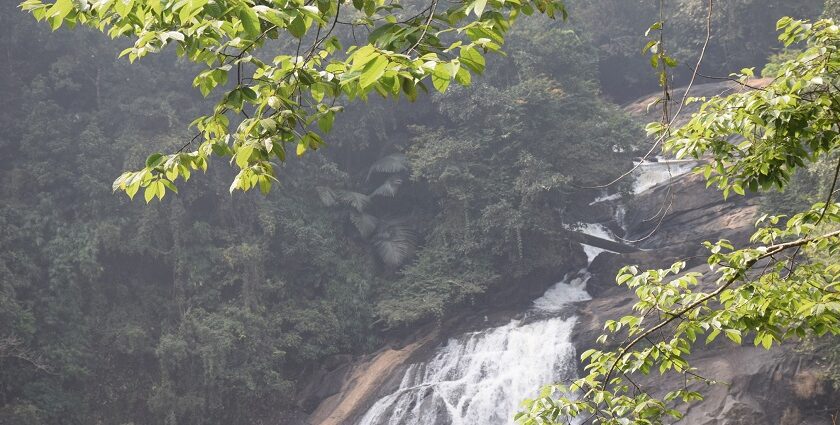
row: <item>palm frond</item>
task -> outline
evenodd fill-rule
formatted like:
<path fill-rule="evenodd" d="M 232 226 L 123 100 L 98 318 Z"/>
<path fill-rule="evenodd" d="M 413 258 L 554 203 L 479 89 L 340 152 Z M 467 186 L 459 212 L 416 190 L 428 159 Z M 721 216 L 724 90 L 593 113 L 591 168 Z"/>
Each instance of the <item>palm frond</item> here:
<path fill-rule="evenodd" d="M 413 255 L 416 249 L 416 236 L 412 228 L 408 225 L 404 219 L 396 220 L 381 220 L 378 228 L 373 236 L 373 244 L 380 258 L 387 266 L 395 268 L 401 265 Z"/>
<path fill-rule="evenodd" d="M 353 214 L 351 217 L 351 221 L 360 233 L 362 237 L 369 238 L 375 231 L 380 221 L 375 217 L 369 214 L 362 213 L 360 214 Z"/>
<path fill-rule="evenodd" d="M 369 179 L 372 173 L 397 173 L 409 170 L 408 169 L 407 164 L 408 162 L 405 154 L 398 153 L 394 154 L 391 154 L 381 158 L 370 166 L 367 178 Z"/>
<path fill-rule="evenodd" d="M 393 197 L 395 196 L 399 188 L 403 182 L 402 178 L 398 176 L 390 176 L 385 182 L 372 192 L 370 196 L 372 197 L 376 196 Z"/>
<path fill-rule="evenodd" d="M 340 191 L 338 194 L 338 198 L 343 202 L 360 212 L 361 212 L 366 208 L 370 201 L 370 196 L 361 193 L 350 191 Z"/>
<path fill-rule="evenodd" d="M 324 206 L 331 207 L 337 205 L 338 201 L 336 192 L 330 188 L 322 186 L 317 186 L 316 190 L 321 201 Z"/>

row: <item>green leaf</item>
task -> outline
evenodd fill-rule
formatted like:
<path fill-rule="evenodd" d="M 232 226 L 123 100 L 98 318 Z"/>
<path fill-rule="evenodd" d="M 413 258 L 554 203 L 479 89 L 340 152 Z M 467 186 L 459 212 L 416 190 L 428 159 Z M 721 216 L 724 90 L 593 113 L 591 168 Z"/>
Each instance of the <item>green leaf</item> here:
<path fill-rule="evenodd" d="M 181 23 L 185 24 L 189 22 L 193 16 L 200 12 L 203 7 L 207 4 L 208 0 L 189 0 L 180 10 L 178 15 Z"/>
<path fill-rule="evenodd" d="M 761 345 L 768 351 L 771 347 L 774 339 L 772 335 L 773 334 L 765 334 L 761 340 Z"/>
<path fill-rule="evenodd" d="M 468 47 L 462 47 L 460 51 L 460 62 L 472 71 L 478 74 L 481 74 L 485 68 L 485 59 L 475 48 L 467 46 Z"/>
<path fill-rule="evenodd" d="M 432 82 L 435 89 L 442 93 L 444 93 L 448 87 L 451 81 L 451 75 L 449 66 L 445 66 L 449 64 L 438 63 L 432 73 Z"/>
<path fill-rule="evenodd" d="M 115 0 L 113 4 L 115 10 L 120 17 L 124 18 L 128 17 L 133 5 L 133 0 Z"/>
<path fill-rule="evenodd" d="M 270 180 L 264 176 L 260 176 L 258 179 L 258 183 L 260 191 L 263 195 L 267 195 L 270 192 L 271 184 Z"/>
<path fill-rule="evenodd" d="M 369 34 L 368 39 L 369 43 L 376 45 L 386 44 L 388 43 L 384 42 L 380 43 L 380 39 L 384 36 L 388 34 L 391 30 L 396 28 L 399 29 L 400 27 L 395 24 L 389 23 L 381 26 L 377 28 Z"/>
<path fill-rule="evenodd" d="M 741 332 L 735 329 L 727 329 L 723 331 L 727 337 L 728 338 L 735 343 L 740 345 L 742 341 L 741 336 Z"/>
<path fill-rule="evenodd" d="M 163 187 L 164 186 L 173 192 L 177 194 L 178 192 L 177 188 L 172 182 L 168 180 L 163 179 L 159 181 L 162 183 Z"/>
<path fill-rule="evenodd" d="M 710 343 L 720 334 L 720 330 L 718 329 L 714 329 L 707 337 L 705 343 L 708 344 Z"/>
<path fill-rule="evenodd" d="M 148 0 L 148 4 L 150 8 L 150 10 L 154 12 L 155 13 L 159 14 L 163 11 L 162 10 L 161 0 Z"/>
<path fill-rule="evenodd" d="M 479 17 L 482 15 L 487 3 L 487 0 L 476 0 L 473 4 L 473 12 L 474 10 L 476 16 Z"/>
<path fill-rule="evenodd" d="M 147 168 L 154 168 L 161 164 L 162 163 L 164 159 L 164 155 L 160 153 L 154 153 L 147 158 L 145 163 Z"/>
<path fill-rule="evenodd" d="M 244 168 L 248 167 L 249 161 L 251 156 L 254 151 L 254 146 L 242 146 L 236 151 L 235 158 L 235 162 L 240 168 Z"/>
<path fill-rule="evenodd" d="M 133 198 L 136 194 L 140 187 L 140 183 L 139 181 L 137 182 L 127 186 L 125 191 L 129 198 L 133 200 Z"/>
<path fill-rule="evenodd" d="M 235 89 L 228 94 L 226 98 L 226 104 L 232 109 L 238 111 L 242 109 L 244 101 L 244 97 L 241 89 Z"/>
<path fill-rule="evenodd" d="M 468 86 L 471 85 L 471 75 L 464 67 L 459 67 L 455 78 L 458 83 L 464 86 Z"/>
<path fill-rule="evenodd" d="M 162 200 L 166 193 L 165 186 L 160 179 L 152 184 L 156 186 L 156 194 L 159 200 Z"/>
<path fill-rule="evenodd" d="M 323 99 L 325 95 L 325 88 L 323 84 L 314 84 L 310 86 L 310 91 L 312 96 L 317 102 L 321 102 Z"/>
<path fill-rule="evenodd" d="M 298 38 L 302 38 L 305 34 L 307 30 L 305 22 L 302 16 L 298 15 L 289 23 L 288 30 L 294 37 Z"/>
<path fill-rule="evenodd" d="M 148 204 L 157 194 L 157 185 L 155 184 L 149 184 L 145 189 L 144 194 L 144 198 L 146 203 Z"/>
<path fill-rule="evenodd" d="M 380 55 L 366 64 L 362 71 L 360 79 L 360 87 L 364 89 L 377 82 L 383 75 L 389 63 L 388 59 L 384 56 Z"/>
<path fill-rule="evenodd" d="M 328 112 L 321 117 L 318 121 L 318 125 L 321 130 L 325 133 L 330 132 L 332 128 L 335 116 L 334 112 Z"/>
<path fill-rule="evenodd" d="M 253 39 L 255 39 L 259 37 L 261 33 L 261 29 L 259 17 L 251 7 L 244 6 L 239 9 L 238 16 L 241 20 L 246 33 Z"/>
<path fill-rule="evenodd" d="M 51 28 L 54 30 L 58 29 L 61 25 L 64 19 L 73 9 L 72 0 L 58 0 L 47 10 L 47 17 L 51 19 Z"/>
<path fill-rule="evenodd" d="M 257 93 L 251 88 L 249 87 L 242 87 L 240 89 L 244 98 L 249 101 L 252 102 L 256 101 L 258 97 Z"/>

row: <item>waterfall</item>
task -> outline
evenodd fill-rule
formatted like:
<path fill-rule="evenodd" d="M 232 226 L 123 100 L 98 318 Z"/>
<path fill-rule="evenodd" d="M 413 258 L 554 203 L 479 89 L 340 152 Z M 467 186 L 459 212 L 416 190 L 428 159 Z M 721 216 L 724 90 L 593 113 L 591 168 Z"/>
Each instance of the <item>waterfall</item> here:
<path fill-rule="evenodd" d="M 590 300 L 591 296 L 586 291 L 586 284 L 591 276 L 585 269 L 574 275 L 567 275 L 563 281 L 556 284 L 547 290 L 544 295 L 534 301 L 533 304 L 536 311 L 551 313 L 560 313 L 571 303 Z"/>
<path fill-rule="evenodd" d="M 613 233 L 602 224 L 586 223 L 580 226 L 579 231 L 589 235 L 612 241 L 616 241 Z M 589 264 L 601 253 L 608 250 L 584 244 L 582 244 L 585 253 Z"/>
<path fill-rule="evenodd" d="M 522 318 L 513 320 L 505 325 L 452 338 L 443 346 L 439 348 L 431 360 L 409 366 L 403 377 L 398 390 L 378 400 L 360 420 L 359 425 L 494 425 L 511 424 L 522 399 L 537 396 L 540 387 L 545 384 L 575 379 L 577 371 L 577 356 L 570 338 L 577 318 L 562 314 L 570 303 L 591 299 L 584 289 L 589 275 L 585 272 L 570 275 L 547 291 Z"/>
<path fill-rule="evenodd" d="M 635 173 L 635 180 L 633 190 L 634 194 L 639 194 L 648 190 L 660 184 L 667 182 L 671 179 L 691 172 L 699 163 L 694 160 L 674 160 L 661 157 L 657 157 L 655 162 L 650 162 L 646 161 L 641 163 Z"/>
<path fill-rule="evenodd" d="M 501 326 L 452 338 L 435 352 L 431 360 L 410 365 L 404 374 L 398 389 L 378 400 L 363 416 L 357 425 L 510 425 L 522 399 L 536 396 L 541 385 L 575 379 L 577 370 L 577 355 L 570 339 L 577 319 L 565 313 L 569 304 L 590 299 L 585 289 L 590 274 L 585 270 L 568 276 L 545 292 L 522 317 Z M 652 162 L 644 161 L 637 171 L 633 191 L 640 193 L 689 172 L 697 165 L 697 161 L 681 161 L 658 158 Z M 614 240 L 612 233 L 603 225 L 590 223 L 579 226 L 578 231 L 605 239 Z M 603 249 L 582 245 L 590 263 Z M 591 204 L 619 199 L 621 195 L 605 193 Z M 623 210 L 617 210 L 617 220 L 621 225 Z"/>

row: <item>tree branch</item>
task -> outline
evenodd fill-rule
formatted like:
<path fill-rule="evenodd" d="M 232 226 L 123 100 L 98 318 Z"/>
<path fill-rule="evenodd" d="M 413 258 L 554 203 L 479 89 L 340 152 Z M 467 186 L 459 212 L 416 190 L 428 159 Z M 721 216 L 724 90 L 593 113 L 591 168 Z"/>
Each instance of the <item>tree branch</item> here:
<path fill-rule="evenodd" d="M 720 294 L 734 283 L 759 261 L 791 248 L 800 247 L 819 240 L 840 236 L 840 229 L 814 238 L 808 237 L 785 243 L 769 246 L 764 254 L 748 261 L 744 265 L 742 270 L 723 284 L 717 289 L 679 311 L 675 313 L 670 317 L 662 321 L 653 327 L 643 332 L 627 345 L 622 348 L 613 364 L 608 371 L 602 383 L 602 390 L 605 390 L 613 374 L 621 361 L 629 352 L 633 347 L 655 332 L 662 328 Z"/>

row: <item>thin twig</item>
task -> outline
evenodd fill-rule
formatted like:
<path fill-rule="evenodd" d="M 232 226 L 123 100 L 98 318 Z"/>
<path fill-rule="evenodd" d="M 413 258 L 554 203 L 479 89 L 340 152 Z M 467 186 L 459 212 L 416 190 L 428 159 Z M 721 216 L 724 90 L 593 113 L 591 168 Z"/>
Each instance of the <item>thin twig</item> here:
<path fill-rule="evenodd" d="M 708 5 L 708 9 L 706 31 L 706 36 L 703 44 L 693 73 L 677 110 L 671 118 L 667 126 L 668 130 L 672 127 L 681 113 L 692 88 L 698 75 L 697 72 L 703 60 L 711 38 L 712 16 L 714 0 L 709 0 Z M 664 132 L 655 142 L 639 163 L 635 165 L 632 169 L 624 173 L 620 176 L 606 184 L 586 188 L 591 189 L 608 187 L 616 183 L 636 171 L 641 165 L 665 139 L 668 133 Z"/>
<path fill-rule="evenodd" d="M 827 198 L 817 221 L 815 222 L 814 227 L 821 223 L 831 203 L 837 183 L 838 178 L 840 175 L 840 158 L 838 158 L 838 162 L 835 169 L 830 188 L 828 192 Z M 795 260 L 800 251 L 800 248 L 798 248 L 791 257 L 787 267 L 789 271 L 788 275 L 792 274 L 795 267 Z"/>
<path fill-rule="evenodd" d="M 429 27 L 433 19 L 437 4 L 437 0 L 432 0 L 428 17 L 423 27 L 423 30 L 418 39 L 410 48 L 406 50 L 406 54 L 410 54 L 414 49 L 418 47 L 423 40 L 427 33 Z"/>

